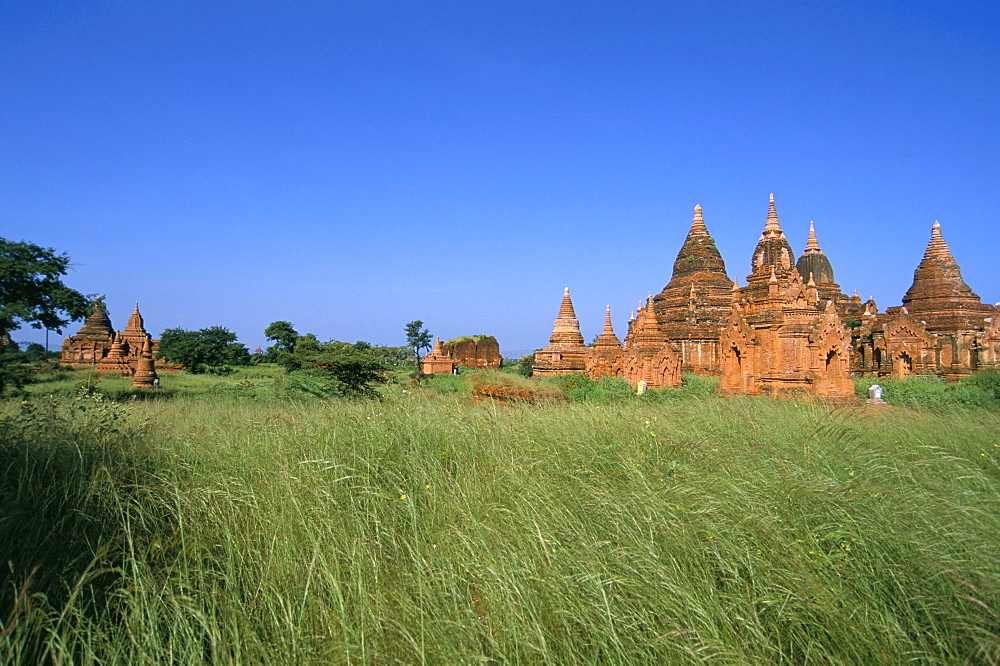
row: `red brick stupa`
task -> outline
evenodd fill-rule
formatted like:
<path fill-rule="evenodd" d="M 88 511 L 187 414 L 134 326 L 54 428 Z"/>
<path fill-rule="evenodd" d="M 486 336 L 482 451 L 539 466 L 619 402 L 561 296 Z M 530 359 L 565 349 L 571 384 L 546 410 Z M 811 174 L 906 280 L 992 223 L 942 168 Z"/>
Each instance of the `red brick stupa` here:
<path fill-rule="evenodd" d="M 568 287 L 566 286 L 558 315 L 554 323 L 550 345 L 536 352 L 533 368 L 533 373 L 540 376 L 558 374 L 584 373 L 586 368 L 584 342 L 579 326 L 579 322 L 575 314 Z"/>

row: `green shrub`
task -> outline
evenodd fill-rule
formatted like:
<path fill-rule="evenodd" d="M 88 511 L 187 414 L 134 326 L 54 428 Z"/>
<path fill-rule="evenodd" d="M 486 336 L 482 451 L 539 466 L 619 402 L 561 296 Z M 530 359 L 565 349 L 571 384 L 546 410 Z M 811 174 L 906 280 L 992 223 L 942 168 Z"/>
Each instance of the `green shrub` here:
<path fill-rule="evenodd" d="M 426 376 L 423 383 L 424 386 L 440 394 L 468 392 L 469 386 L 466 372 L 458 375 L 450 374 L 438 374 Z"/>
<path fill-rule="evenodd" d="M 622 377 L 602 377 L 597 380 L 591 380 L 581 375 L 574 375 L 574 380 L 570 383 L 565 395 L 569 400 L 577 402 L 604 402 L 631 399 L 635 396 L 635 392 L 629 383 Z"/>
<path fill-rule="evenodd" d="M 1000 400 L 1000 372 L 993 370 L 984 370 L 976 373 L 962 380 L 961 384 L 965 386 L 970 386 L 991 394 L 995 399 Z"/>
<path fill-rule="evenodd" d="M 909 376 L 901 379 L 890 376 L 878 377 L 867 375 L 855 378 L 855 390 L 859 397 L 867 398 L 869 388 L 874 384 L 879 384 L 883 390 L 882 397 L 889 404 L 920 411 L 937 412 L 968 408 L 979 409 L 1000 409 L 1000 399 L 992 388 L 1000 384 L 996 378 L 999 374 L 992 372 L 977 373 L 958 382 L 948 383 L 936 375 L 928 373 Z"/>

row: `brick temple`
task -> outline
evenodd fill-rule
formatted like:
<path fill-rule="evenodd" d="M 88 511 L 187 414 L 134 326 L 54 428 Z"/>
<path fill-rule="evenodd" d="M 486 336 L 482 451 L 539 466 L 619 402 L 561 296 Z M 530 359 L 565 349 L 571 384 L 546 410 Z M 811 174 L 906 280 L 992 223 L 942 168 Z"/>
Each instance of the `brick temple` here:
<path fill-rule="evenodd" d="M 137 303 L 123 330 L 115 332 L 102 299 L 97 299 L 93 310 L 77 333 L 64 339 L 61 351 L 61 364 L 75 369 L 90 368 L 103 373 L 118 373 L 133 377 L 135 385 L 151 385 L 156 377 L 153 360 L 156 354 L 158 344 L 144 328 L 144 322 Z"/>
<path fill-rule="evenodd" d="M 833 266 L 821 247 L 811 221 L 806 246 L 798 260 L 784 233 L 771 195 L 764 227 L 751 258 L 751 270 L 744 287 L 728 276 L 725 263 L 705 224 L 701 206 L 695 206 L 693 222 L 674 263 L 671 279 L 658 295 L 649 297 L 630 317 L 627 335 L 621 343 L 611 327 L 610 305 L 605 312 L 605 329 L 592 345 L 585 345 L 567 287 L 548 346 L 536 352 L 534 370 L 539 375 L 583 373 L 590 377 L 623 376 L 635 386 L 642 380 L 650 388 L 679 385 L 681 372 L 720 376 L 720 394 L 809 394 L 834 399 L 853 400 L 851 373 L 901 376 L 928 371 L 953 381 L 983 368 L 1000 368 L 1000 307 L 984 304 L 965 282 L 936 221 L 932 227 L 930 241 L 901 305 L 880 313 L 874 301 L 844 294 L 835 280 Z"/>

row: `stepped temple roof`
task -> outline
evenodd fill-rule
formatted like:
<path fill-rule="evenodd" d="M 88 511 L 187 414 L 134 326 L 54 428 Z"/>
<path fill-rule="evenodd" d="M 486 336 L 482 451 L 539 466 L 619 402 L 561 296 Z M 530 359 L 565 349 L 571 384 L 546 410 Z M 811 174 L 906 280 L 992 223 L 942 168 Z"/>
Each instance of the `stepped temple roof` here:
<path fill-rule="evenodd" d="M 652 301 L 658 322 L 665 327 L 687 327 L 695 322 L 716 328 L 726 317 L 730 308 L 731 281 L 726 274 L 725 263 L 705 225 L 701 205 L 694 207 L 693 222 L 675 261 L 670 281 Z M 678 331 L 667 330 L 668 335 L 675 333 L 680 336 Z"/>
<path fill-rule="evenodd" d="M 719 283 L 724 281 L 728 288 L 729 282 L 724 261 L 705 225 L 701 205 L 696 205 L 694 209 L 694 217 L 692 225 L 674 263 L 672 276 L 668 287 L 697 282 Z"/>
<path fill-rule="evenodd" d="M 86 318 L 84 324 L 75 335 L 89 341 L 93 340 L 108 341 L 113 340 L 115 334 L 103 303 L 100 299 L 95 301 L 93 311 Z"/>
<path fill-rule="evenodd" d="M 584 342 L 569 292 L 570 288 L 566 287 L 558 314 L 553 327 L 553 332 L 549 342 L 553 345 L 577 345 L 582 346 Z"/>
<path fill-rule="evenodd" d="M 964 328 L 980 325 L 984 317 L 990 316 L 994 308 L 981 302 L 979 297 L 963 280 L 959 267 L 942 235 L 940 222 L 935 221 L 932 227 L 931 237 L 922 259 L 915 271 L 913 283 L 902 300 L 904 308 L 916 318 L 927 322 L 929 329 L 954 328 Z"/>

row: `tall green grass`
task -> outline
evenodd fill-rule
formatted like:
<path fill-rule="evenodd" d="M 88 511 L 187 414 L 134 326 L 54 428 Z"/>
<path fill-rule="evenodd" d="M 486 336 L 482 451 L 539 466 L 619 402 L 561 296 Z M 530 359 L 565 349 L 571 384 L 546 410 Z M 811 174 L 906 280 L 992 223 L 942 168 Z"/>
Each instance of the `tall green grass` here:
<path fill-rule="evenodd" d="M 912 415 L 761 399 L 629 399 L 535 407 L 470 406 L 465 396 L 426 388 L 367 402 L 263 400 L 222 392 L 117 405 L 100 396 L 37 398 L 4 407 L 1 480 L 3 540 L 0 561 L 8 563 L 0 599 L 0 662 L 460 663 L 478 661 L 550 663 L 750 663 L 996 662 L 1000 657 L 998 550 L 1000 461 L 996 439 L 1000 416 L 990 412 Z"/>

